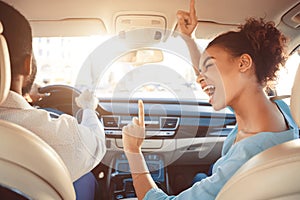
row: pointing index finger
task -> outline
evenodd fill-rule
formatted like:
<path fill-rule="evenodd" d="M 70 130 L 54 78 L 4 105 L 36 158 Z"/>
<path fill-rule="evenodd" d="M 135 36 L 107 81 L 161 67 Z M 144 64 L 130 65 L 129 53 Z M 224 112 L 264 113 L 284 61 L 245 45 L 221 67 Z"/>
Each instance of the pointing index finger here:
<path fill-rule="evenodd" d="M 195 9 L 195 0 L 190 0 L 190 13 L 193 17 L 194 16 L 196 12 Z"/>
<path fill-rule="evenodd" d="M 139 100 L 138 103 L 138 110 L 139 108 L 138 112 L 139 126 L 144 127 L 145 127 L 144 118 L 144 105 L 142 100 Z"/>

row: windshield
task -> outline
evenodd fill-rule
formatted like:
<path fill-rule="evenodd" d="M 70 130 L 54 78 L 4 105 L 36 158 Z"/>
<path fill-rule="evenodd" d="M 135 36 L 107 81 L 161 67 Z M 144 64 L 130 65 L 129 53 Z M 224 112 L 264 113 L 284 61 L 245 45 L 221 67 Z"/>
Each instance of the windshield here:
<path fill-rule="evenodd" d="M 165 48 L 160 48 L 161 54 L 155 55 L 154 59 L 146 60 L 159 51 L 144 50 L 132 51 L 120 55 L 113 60 L 106 66 L 91 66 L 97 68 L 98 72 L 91 68 L 88 58 L 100 45 L 109 40 L 109 37 L 99 36 L 84 37 L 42 37 L 33 39 L 33 47 L 38 69 L 36 81 L 39 85 L 44 86 L 54 84 L 63 84 L 72 86 L 82 90 L 88 87 L 93 88 L 97 97 L 121 97 L 144 98 L 189 99 L 208 100 L 207 96 L 196 82 L 194 72 L 189 60 L 189 54 L 183 55 L 179 55 Z M 299 54 L 295 51 L 286 64 L 286 69 L 281 70 L 279 80 L 276 84 L 276 90 L 278 95 L 283 95 L 290 94 L 295 72 L 299 64 Z M 204 49 L 209 40 L 196 40 L 200 49 Z M 179 37 L 170 39 L 169 43 L 176 43 Z M 181 51 L 188 52 L 187 48 Z M 100 73 L 98 68 L 103 68 Z M 107 57 L 107 55 L 100 56 Z M 100 53 L 105 54 L 105 52 Z"/>
<path fill-rule="evenodd" d="M 89 55 L 104 42 L 110 39 L 108 37 L 94 36 L 88 37 L 42 37 L 33 39 L 33 47 L 38 69 L 36 81 L 41 86 L 56 84 L 64 84 L 72 86 L 82 90 L 91 85 L 93 86 L 98 97 L 110 97 L 114 96 L 123 97 L 129 96 L 133 98 L 158 98 L 175 99 L 173 98 L 188 99 L 195 98 L 203 100 L 208 100 L 207 96 L 195 81 L 195 74 L 189 60 L 188 55 L 179 55 L 166 49 L 159 49 L 162 55 L 153 62 L 147 60 L 147 56 L 140 54 L 153 54 L 158 51 L 145 51 L 138 50 L 135 54 L 135 61 L 131 62 L 128 57 L 132 52 L 121 55 L 114 60 L 100 72 L 95 73 L 87 64 Z M 207 43 L 207 41 L 198 41 L 204 47 Z M 188 49 L 182 50 L 188 53 Z M 144 76 L 148 77 L 146 82 Z M 145 60 L 142 63 L 138 60 Z M 141 79 L 145 80 L 137 83 Z"/>

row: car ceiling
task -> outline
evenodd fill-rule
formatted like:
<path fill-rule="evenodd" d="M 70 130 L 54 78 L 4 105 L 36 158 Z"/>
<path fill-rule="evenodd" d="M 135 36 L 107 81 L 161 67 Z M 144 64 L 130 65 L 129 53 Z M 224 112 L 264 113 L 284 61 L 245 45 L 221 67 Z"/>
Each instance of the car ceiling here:
<path fill-rule="evenodd" d="M 34 36 L 55 36 L 80 35 L 103 34 L 103 33 L 116 34 L 117 27 L 116 23 L 119 16 L 128 16 L 135 15 L 144 16 L 147 21 L 148 17 L 158 16 L 165 20 L 164 28 L 168 30 L 174 31 L 176 24 L 176 13 L 178 9 L 189 10 L 189 0 L 97 0 L 28 0 L 24 1 L 18 0 L 4 0 L 11 4 L 23 13 L 31 21 Z M 198 26 L 195 34 L 197 38 L 210 38 L 224 31 L 235 28 L 239 24 L 244 23 L 245 19 L 252 16 L 260 17 L 274 21 L 285 34 L 293 39 L 289 47 L 289 51 L 293 49 L 299 44 L 300 38 L 300 0 L 216 0 L 196 0 L 196 8 L 198 20 Z M 283 21 L 284 15 L 293 8 L 297 8 L 296 13 L 295 11 Z M 133 26 L 137 25 L 133 22 Z M 62 21 L 67 23 L 61 23 Z"/>

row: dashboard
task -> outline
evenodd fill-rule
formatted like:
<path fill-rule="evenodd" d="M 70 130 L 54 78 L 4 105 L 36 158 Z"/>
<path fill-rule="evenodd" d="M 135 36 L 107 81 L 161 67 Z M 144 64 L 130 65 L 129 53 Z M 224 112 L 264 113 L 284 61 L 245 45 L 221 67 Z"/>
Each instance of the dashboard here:
<path fill-rule="evenodd" d="M 235 124 L 235 118 L 234 114 L 230 109 L 226 109 L 219 111 L 214 111 L 210 104 L 203 102 L 181 101 L 182 102 L 170 101 L 165 101 L 150 99 L 144 100 L 145 116 L 146 138 L 157 139 L 204 137 L 227 136 Z M 130 123 L 131 123 L 133 117 L 137 116 L 138 109 L 137 104 L 137 100 L 132 100 L 128 102 L 128 100 L 107 100 L 101 99 L 100 104 L 103 110 L 104 111 L 99 111 L 107 114 L 102 114 L 100 119 L 104 126 L 106 135 L 109 138 L 121 138 L 121 133 L 122 127 Z"/>

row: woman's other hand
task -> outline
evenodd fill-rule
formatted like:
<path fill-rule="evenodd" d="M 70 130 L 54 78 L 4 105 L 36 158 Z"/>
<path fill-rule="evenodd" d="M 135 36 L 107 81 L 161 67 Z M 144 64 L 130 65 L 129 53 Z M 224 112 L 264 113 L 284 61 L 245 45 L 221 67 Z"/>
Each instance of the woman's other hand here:
<path fill-rule="evenodd" d="M 141 146 L 144 140 L 145 136 L 145 132 L 144 113 L 144 108 L 143 101 L 139 99 L 138 104 L 138 117 L 139 118 L 135 117 L 132 119 L 132 123 L 128 125 L 123 127 L 122 132 L 122 139 L 125 153 L 141 153 Z"/>

